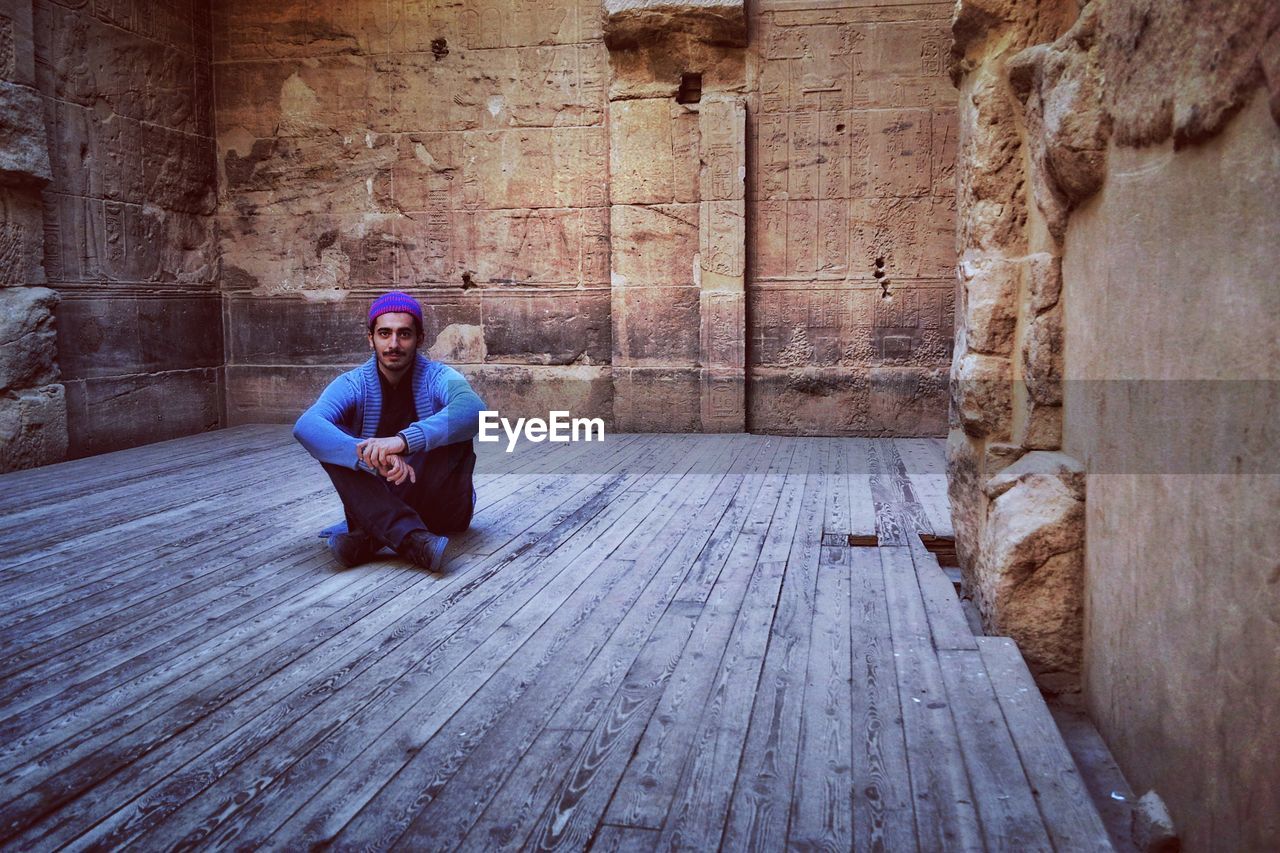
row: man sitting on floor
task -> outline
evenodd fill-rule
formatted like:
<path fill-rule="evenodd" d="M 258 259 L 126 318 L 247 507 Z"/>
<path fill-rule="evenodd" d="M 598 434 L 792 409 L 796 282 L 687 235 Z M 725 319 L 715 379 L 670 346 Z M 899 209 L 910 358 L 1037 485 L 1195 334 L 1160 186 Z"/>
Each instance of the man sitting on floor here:
<path fill-rule="evenodd" d="M 336 378 L 296 423 L 292 435 L 318 460 L 329 475 L 343 503 L 347 521 L 324 530 L 332 554 L 347 568 L 370 560 L 386 545 L 409 561 L 430 571 L 442 571 L 447 534 L 465 531 L 470 523 L 476 499 L 472 478 L 476 458 L 472 444 L 484 404 L 459 371 L 417 353 L 424 340 L 422 306 L 408 294 L 393 291 L 378 298 L 368 311 L 368 341 L 375 354 L 363 365 Z"/>

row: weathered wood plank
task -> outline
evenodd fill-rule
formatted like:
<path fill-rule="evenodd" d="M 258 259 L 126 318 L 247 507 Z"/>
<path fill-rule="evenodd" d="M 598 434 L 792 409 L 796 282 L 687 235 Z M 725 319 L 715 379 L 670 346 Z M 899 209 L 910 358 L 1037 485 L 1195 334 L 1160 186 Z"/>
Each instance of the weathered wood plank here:
<path fill-rule="evenodd" d="M 852 669 L 850 651 L 850 583 L 849 548 L 824 548 L 818 574 L 799 742 L 799 748 L 787 841 L 787 849 L 830 850 L 853 850 L 853 809 L 850 795 L 852 759 Z"/>
<path fill-rule="evenodd" d="M 534 634 L 476 695 L 469 709 L 460 711 L 405 768 L 338 836 L 338 844 L 385 849 L 393 843 L 428 849 L 450 842 L 462 832 L 445 830 L 439 821 L 422 815 L 469 754 L 469 748 L 493 726 L 501 712 L 517 701 L 526 684 L 535 680 L 536 674 L 524 672 L 515 660 L 533 656 L 544 668 L 562 645 L 589 629 L 585 623 L 606 595 L 612 601 L 616 597 L 624 606 L 643 590 L 647 566 L 659 566 L 656 582 L 668 574 L 665 596 L 668 601 L 689 567 L 687 559 L 667 560 L 673 545 L 682 539 L 682 530 L 692 525 L 728 469 L 740 441 L 733 437 L 719 437 L 714 441 L 703 442 L 712 453 L 702 457 L 674 487 L 683 499 L 669 516 L 659 511 L 646 519 L 610 553 L 606 562 L 613 568 L 606 574 L 607 586 L 597 584 L 590 604 L 577 623 L 563 630 L 557 627 L 558 636 Z M 401 783 L 417 766 L 433 780 L 426 787 Z M 561 609 L 550 618 L 550 623 L 564 622 L 575 610 L 557 600 L 553 605 Z M 612 586 L 624 574 L 630 583 L 620 592 Z M 449 728 L 466 732 L 464 738 L 446 736 Z M 616 625 L 616 615 L 604 613 L 609 627 Z M 590 571 L 580 560 L 574 574 Z"/>
<path fill-rule="evenodd" d="M 943 571 L 935 556 L 927 550 L 914 532 L 908 538 L 910 545 L 910 553 L 925 610 L 934 648 L 953 650 L 977 650 L 974 634 L 966 619 L 954 587 Z"/>
<path fill-rule="evenodd" d="M 978 651 L 943 651 L 938 652 L 939 662 L 983 832 L 988 851 L 1047 851 L 1052 849 L 1014 746 Z"/>
<path fill-rule="evenodd" d="M 277 790 L 287 793 L 288 799 L 253 798 L 242 809 L 234 806 L 240 787 L 230 780 L 213 802 L 225 804 L 211 810 L 208 802 L 190 806 L 225 821 L 234 809 L 235 819 L 219 832 L 268 831 L 287 817 L 289 822 L 280 830 L 285 837 L 311 844 L 333 839 L 430 740 L 460 706 L 473 695 L 501 662 L 511 656 L 510 631 L 496 636 L 493 631 L 514 616 L 536 591 L 574 566 L 586 571 L 608 556 L 618 542 L 646 517 L 657 502 L 657 494 L 645 496 L 646 506 L 633 506 L 627 495 L 629 482 L 637 477 L 657 477 L 642 470 L 626 472 L 599 515 L 578 524 L 571 537 L 552 550 L 527 552 L 528 567 L 538 566 L 538 574 L 524 575 L 518 587 L 528 591 L 509 608 L 487 605 L 483 596 L 472 607 L 470 618 L 451 628 L 436 624 L 433 633 L 441 636 L 437 649 L 426 656 L 416 671 L 400 672 L 388 689 L 382 687 L 348 724 L 346 737 L 325 738 L 317 745 L 288 750 L 278 768 Z M 660 465 L 689 468 L 694 461 L 692 453 L 656 455 Z M 313 796 L 332 775 L 343 772 L 343 790 L 322 789 L 323 796 Z M 248 769 L 250 780 L 265 775 L 261 767 Z M 306 754 L 301 762 L 290 763 L 298 754 Z M 458 618 L 451 611 L 445 619 Z M 421 713 L 405 713 L 417 707 Z"/>
<path fill-rule="evenodd" d="M 600 825 L 589 849 L 594 853 L 649 853 L 657 849 L 658 835 L 654 830 L 639 828 L 608 825 Z"/>
<path fill-rule="evenodd" d="M 1043 820 L 1056 851 L 1107 851 L 1112 849 L 1111 842 L 1078 769 L 1013 640 L 1003 637 L 979 637 L 977 641 L 979 651 Z"/>
<path fill-rule="evenodd" d="M 524 838 L 527 828 L 540 813 L 568 773 L 572 763 L 585 745 L 589 732 L 575 729 L 548 729 L 541 732 L 512 768 L 458 846 L 458 850 L 484 853 L 511 850 Z M 478 763 L 490 755 L 478 750 L 472 760 Z M 496 744 L 495 732 L 491 732 L 487 740 Z M 442 808 L 445 804 L 443 798 L 439 801 Z"/>
<path fill-rule="evenodd" d="M 724 832 L 724 844 L 731 848 L 779 849 L 785 844 L 794 777 L 814 600 L 821 543 L 822 511 L 825 497 L 817 471 L 818 457 L 814 443 L 805 442 L 793 468 L 787 489 L 761 556 L 761 561 L 786 560 L 787 572 L 779 597 L 738 775 Z M 671 838 L 674 827 L 666 827 L 662 839 Z"/>
<path fill-rule="evenodd" d="M 850 548 L 851 574 L 851 608 L 852 710 L 854 841 L 854 850 L 912 851 L 916 849 L 915 821 L 897 677 L 882 567 L 877 548 Z"/>
<path fill-rule="evenodd" d="M 921 850 L 981 850 L 983 843 L 973 797 L 965 771 L 961 749 L 938 662 L 929 633 L 927 620 L 910 554 L 906 548 L 880 548 L 880 552 L 901 706 L 916 821 L 917 839 Z"/>
<path fill-rule="evenodd" d="M 874 496 L 870 476 L 870 448 L 875 439 L 853 438 L 842 441 L 848 476 L 849 524 L 849 533 L 856 536 L 875 536 L 878 530 Z"/>
<path fill-rule="evenodd" d="M 346 574 L 337 572 L 315 530 L 342 512 L 322 472 L 282 426 L 195 437 L 0 478 L 0 501 L 34 524 L 80 488 L 93 521 L 63 538 L 0 547 L 0 586 L 10 605 L 0 616 L 6 658 L 0 664 L 0 842 L 19 849 L 152 847 L 513 849 L 541 846 L 604 849 L 1045 849 L 1106 849 L 1106 833 L 1015 648 L 961 631 L 953 592 L 915 532 L 944 529 L 943 455 L 938 441 L 624 434 L 603 445 L 479 447 L 475 529 L 453 542 L 453 571 L 443 579 L 407 569 L 393 555 Z M 177 461 L 200 475 L 203 497 L 183 503 Z M 878 534 L 882 549 L 845 547 L 848 532 Z M 30 484 L 32 499 L 14 503 L 17 483 Z M 26 523 L 5 518 L 13 537 Z"/>
<path fill-rule="evenodd" d="M 378 709 L 392 715 L 387 702 L 398 701 L 407 708 L 417 697 L 396 695 L 406 692 L 411 682 L 404 677 L 426 661 L 437 665 L 426 670 L 438 679 L 473 650 L 455 636 L 469 626 L 487 636 L 477 619 L 496 627 L 527 599 L 519 597 L 522 589 L 529 591 L 536 578 L 524 572 L 567 542 L 609 504 L 612 494 L 625 486 L 626 477 L 638 474 L 642 469 L 619 476 L 601 491 L 577 499 L 577 509 L 549 513 L 538 522 L 543 532 L 537 548 L 516 547 L 449 577 L 426 602 L 410 600 L 412 611 L 395 624 L 395 636 L 375 640 L 367 649 L 357 646 L 358 660 L 336 659 L 327 663 L 322 656 L 312 656 L 311 669 L 330 664 L 339 687 L 349 677 L 356 679 L 336 707 L 344 719 L 358 713 L 353 731 L 365 731 L 363 719 L 379 720 Z M 193 761 L 193 776 L 207 787 L 285 726 L 291 737 L 304 738 L 314 733 L 290 726 L 287 716 L 270 725 L 260 719 L 237 734 L 220 756 Z M 190 799 L 191 780 L 182 775 L 150 795 L 130 814 L 142 817 L 108 828 L 117 834 L 123 828 L 135 834 L 166 816 Z M 288 687 L 278 683 L 256 689 L 242 705 L 237 726 L 263 710 L 275 711 L 280 704 L 271 700 Z M 300 775 L 307 785 L 326 778 L 312 769 Z M 322 696 L 310 691 L 302 698 L 332 700 L 327 690 Z M 335 730 L 316 736 L 323 743 Z M 236 790 L 235 782 L 224 782 L 223 786 Z M 262 808 L 261 801 L 251 804 L 254 810 Z M 376 699 L 378 708 L 367 707 Z M 226 769 L 212 773 L 209 767 Z"/>
<path fill-rule="evenodd" d="M 659 701 L 657 709 L 615 791 L 604 818 L 604 822 L 636 827 L 661 828 L 691 744 L 699 718 L 698 711 L 705 703 L 720 659 L 728 642 L 751 576 L 750 572 L 730 572 L 713 587 L 710 597 L 702 608 L 693 632 L 676 669 Z"/>

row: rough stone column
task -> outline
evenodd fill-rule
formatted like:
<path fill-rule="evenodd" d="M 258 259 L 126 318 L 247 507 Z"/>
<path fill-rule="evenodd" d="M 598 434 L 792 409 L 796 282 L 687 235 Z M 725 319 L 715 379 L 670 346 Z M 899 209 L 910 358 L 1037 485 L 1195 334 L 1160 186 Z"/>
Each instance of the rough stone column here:
<path fill-rule="evenodd" d="M 57 345 L 53 311 L 59 299 L 45 284 L 42 187 L 52 178 L 43 106 L 35 85 L 32 3 L 19 0 L 0 13 L 0 473 L 63 460 L 67 451 L 66 402 L 56 357 Z"/>
<path fill-rule="evenodd" d="M 1073 25 L 1078 9 L 1072 0 L 1015 3 L 1004 0 L 965 0 L 957 5 L 953 25 L 952 77 L 960 91 L 957 173 L 957 249 L 959 254 L 955 353 L 952 368 L 951 428 L 948 441 L 948 479 L 958 555 L 964 570 L 966 593 L 974 599 L 989 631 L 1014 637 L 1043 688 L 1077 691 L 1081 662 L 1083 592 L 1084 482 L 1078 462 L 1057 452 L 1062 442 L 1061 375 L 1061 211 L 1046 203 L 1048 189 L 1034 131 L 1042 113 L 1028 107 L 1034 73 L 1024 56 L 1026 47 L 1054 39 Z"/>
<path fill-rule="evenodd" d="M 701 139 L 699 269 L 701 396 L 702 430 L 708 432 L 739 432 L 745 430 L 745 225 L 745 183 L 746 109 L 744 97 L 728 96 L 702 104 L 699 119 Z"/>

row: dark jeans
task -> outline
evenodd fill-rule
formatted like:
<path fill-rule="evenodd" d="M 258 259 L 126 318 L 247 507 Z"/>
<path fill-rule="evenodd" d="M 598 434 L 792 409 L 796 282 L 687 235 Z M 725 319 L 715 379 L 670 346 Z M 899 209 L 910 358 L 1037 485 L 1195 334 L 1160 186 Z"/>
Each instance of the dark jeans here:
<path fill-rule="evenodd" d="M 350 533 L 358 535 L 362 533 L 395 550 L 411 531 L 426 529 L 441 536 L 465 531 L 471 522 L 473 507 L 473 490 L 472 477 L 476 459 L 471 440 L 411 454 L 405 457 L 416 472 L 416 481 L 395 485 L 378 475 L 330 464 L 322 463 L 342 500 Z"/>

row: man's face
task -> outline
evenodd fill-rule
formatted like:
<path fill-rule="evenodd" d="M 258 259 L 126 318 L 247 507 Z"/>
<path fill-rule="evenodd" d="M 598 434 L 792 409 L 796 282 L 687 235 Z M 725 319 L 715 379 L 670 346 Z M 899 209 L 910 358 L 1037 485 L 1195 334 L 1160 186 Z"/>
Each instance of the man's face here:
<path fill-rule="evenodd" d="M 413 316 L 409 313 L 397 312 L 383 313 L 376 318 L 373 329 L 369 336 L 370 345 L 374 350 L 379 363 L 389 370 L 396 371 L 406 368 L 412 364 L 423 337 L 417 333 Z"/>

